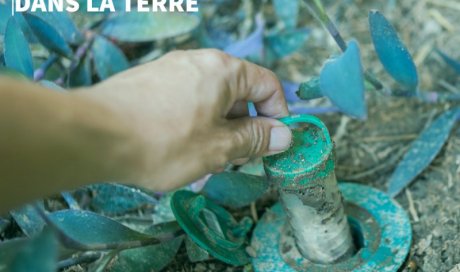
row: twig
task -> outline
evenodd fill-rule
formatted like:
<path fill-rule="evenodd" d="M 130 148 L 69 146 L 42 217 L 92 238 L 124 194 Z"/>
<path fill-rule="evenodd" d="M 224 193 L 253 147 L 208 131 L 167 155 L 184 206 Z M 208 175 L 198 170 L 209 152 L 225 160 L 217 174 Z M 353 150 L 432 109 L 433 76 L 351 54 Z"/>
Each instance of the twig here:
<path fill-rule="evenodd" d="M 339 142 L 343 137 L 346 133 L 346 130 L 347 126 L 351 119 L 347 116 L 343 115 L 345 116 L 342 116 L 340 123 L 335 134 L 333 138 L 334 142 Z"/>
<path fill-rule="evenodd" d="M 36 70 L 34 72 L 34 81 L 38 81 L 42 80 L 45 76 L 46 73 L 49 69 L 54 63 L 59 60 L 59 58 L 56 54 L 52 53 L 45 62 L 43 62 L 41 66 Z"/>
<path fill-rule="evenodd" d="M 401 156 L 405 153 L 407 149 L 403 148 L 401 149 L 400 149 L 398 153 L 391 158 L 386 161 L 388 162 L 379 164 L 377 166 L 372 168 L 348 177 L 346 179 L 352 180 L 361 179 L 361 178 L 369 176 L 391 165 L 396 161 L 400 159 Z"/>
<path fill-rule="evenodd" d="M 368 137 L 363 138 L 359 139 L 360 142 L 364 142 L 371 143 L 375 142 L 392 141 L 402 141 L 413 140 L 419 136 L 419 134 L 404 134 L 400 135 L 383 135 Z"/>
<path fill-rule="evenodd" d="M 460 12 L 460 3 L 459 3 L 456 1 L 451 1 L 443 0 L 445 1 L 433 0 L 427 0 L 427 2 L 433 5 L 434 5 L 446 8 L 459 10 Z"/>
<path fill-rule="evenodd" d="M 437 10 L 435 9 L 430 9 L 429 12 L 430 15 L 443 27 L 449 32 L 451 32 L 455 31 L 455 27 Z"/>
<path fill-rule="evenodd" d="M 88 252 L 80 255 L 76 257 L 69 258 L 58 262 L 57 265 L 58 270 L 60 270 L 76 265 L 85 263 L 91 263 L 99 259 L 102 255 L 102 253 L 98 252 Z"/>
<path fill-rule="evenodd" d="M 413 217 L 414 222 L 419 222 L 419 217 L 415 208 L 414 203 L 412 196 L 412 195 L 409 189 L 406 189 L 405 191 L 409 204 L 409 212 L 410 212 L 412 217 Z"/>
<path fill-rule="evenodd" d="M 83 44 L 78 47 L 72 60 L 69 66 L 68 72 L 56 80 L 55 83 L 61 86 L 64 84 L 66 78 L 73 72 L 74 72 L 82 60 L 86 55 L 88 51 L 91 46 L 94 39 L 94 35 L 90 32 L 87 39 Z"/>
<path fill-rule="evenodd" d="M 258 222 L 259 218 L 258 217 L 256 206 L 256 202 L 252 202 L 250 206 L 251 214 L 254 221 L 254 222 Z"/>
<path fill-rule="evenodd" d="M 347 50 L 347 45 L 345 41 L 338 30 L 338 29 L 330 18 L 327 14 L 321 0 L 304 0 L 303 3 L 305 3 L 308 9 L 313 15 L 316 19 L 320 21 L 321 23 L 327 30 L 333 38 L 343 53 Z M 377 90 L 382 91 L 383 94 L 388 95 L 391 93 L 388 93 L 389 89 L 383 87 L 384 86 L 377 78 L 367 71 L 365 71 L 364 74 L 366 80 Z M 310 2 L 314 2 L 312 6 Z"/>

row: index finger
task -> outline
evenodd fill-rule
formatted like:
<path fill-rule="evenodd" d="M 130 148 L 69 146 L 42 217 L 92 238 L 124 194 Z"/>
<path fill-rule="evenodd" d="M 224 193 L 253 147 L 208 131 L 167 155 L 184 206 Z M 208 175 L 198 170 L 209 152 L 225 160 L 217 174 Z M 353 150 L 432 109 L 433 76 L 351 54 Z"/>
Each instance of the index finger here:
<path fill-rule="evenodd" d="M 231 62 L 230 67 L 235 67 L 230 74 L 229 83 L 229 90 L 233 99 L 232 104 L 238 101 L 249 101 L 253 102 L 259 114 L 266 117 L 279 118 L 289 115 L 288 108 L 281 83 L 273 72 L 267 69 L 252 63 L 234 58 L 231 58 Z"/>

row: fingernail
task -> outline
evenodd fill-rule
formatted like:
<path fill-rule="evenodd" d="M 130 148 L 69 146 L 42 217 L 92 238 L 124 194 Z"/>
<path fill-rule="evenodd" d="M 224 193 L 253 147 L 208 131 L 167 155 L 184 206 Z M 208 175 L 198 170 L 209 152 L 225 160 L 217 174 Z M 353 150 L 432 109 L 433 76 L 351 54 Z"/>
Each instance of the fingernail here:
<path fill-rule="evenodd" d="M 281 127 L 273 127 L 271 130 L 270 138 L 269 149 L 270 154 L 277 153 L 284 151 L 289 148 L 291 141 L 292 134 L 289 128 L 285 126 Z"/>

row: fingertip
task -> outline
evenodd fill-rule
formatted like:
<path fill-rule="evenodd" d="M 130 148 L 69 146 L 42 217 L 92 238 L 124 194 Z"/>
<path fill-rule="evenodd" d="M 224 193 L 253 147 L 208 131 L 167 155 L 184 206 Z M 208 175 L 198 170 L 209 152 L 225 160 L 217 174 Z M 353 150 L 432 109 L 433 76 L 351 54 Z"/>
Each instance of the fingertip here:
<path fill-rule="evenodd" d="M 270 133 L 270 140 L 268 150 L 268 154 L 271 155 L 279 153 L 286 151 L 290 147 L 292 139 L 292 133 L 290 129 L 285 125 L 281 123 L 283 125 L 272 127 Z"/>

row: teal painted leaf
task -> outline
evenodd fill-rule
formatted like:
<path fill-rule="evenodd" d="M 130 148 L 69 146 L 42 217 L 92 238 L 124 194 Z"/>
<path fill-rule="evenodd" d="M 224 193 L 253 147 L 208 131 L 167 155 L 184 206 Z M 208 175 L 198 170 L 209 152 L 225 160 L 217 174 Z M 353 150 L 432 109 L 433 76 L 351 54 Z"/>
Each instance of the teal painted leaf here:
<path fill-rule="evenodd" d="M 15 221 L 21 229 L 24 234 L 29 237 L 36 235 L 42 231 L 46 223 L 45 222 L 37 211 L 34 205 L 26 205 L 21 208 L 11 211 L 10 214 Z M 41 200 L 38 204 L 38 206 L 44 209 L 43 203 Z"/>
<path fill-rule="evenodd" d="M 87 186 L 93 196 L 91 200 L 90 206 L 98 212 L 110 215 L 124 214 L 126 213 L 135 211 L 142 208 L 153 208 L 158 204 L 158 200 L 145 192 L 137 188 L 115 183 L 107 183 L 103 184 L 98 184 Z"/>
<path fill-rule="evenodd" d="M 4 0 L 4 2 L 0 1 L 0 36 L 3 36 L 5 33 L 8 20 L 12 17 L 11 6 L 12 6 L 11 1 L 13 0 Z M 36 39 L 32 32 L 32 31 L 28 25 L 23 17 L 22 13 L 14 13 L 14 17 L 21 28 L 24 35 L 30 44 L 31 43 L 35 43 Z"/>
<path fill-rule="evenodd" d="M 153 215 L 153 220 L 156 224 L 174 221 L 176 220 L 170 205 L 172 193 L 168 193 L 161 197 L 158 204 L 155 207 L 155 211 Z"/>
<path fill-rule="evenodd" d="M 449 66 L 453 69 L 454 69 L 457 74 L 460 74 L 460 62 L 452 58 L 443 52 L 439 50 L 436 50 L 436 51 Z"/>
<path fill-rule="evenodd" d="M 193 240 L 186 236 L 185 243 L 188 257 L 191 262 L 201 262 L 209 260 L 211 258 L 208 252 L 197 245 Z"/>
<path fill-rule="evenodd" d="M 108 78 L 111 76 L 127 69 L 130 67 L 129 63 L 126 57 L 120 49 L 108 40 L 101 36 L 97 36 L 95 39 L 92 47 L 95 69 L 100 79 L 103 80 Z"/>
<path fill-rule="evenodd" d="M 4 35 L 8 21 L 12 14 L 11 11 L 11 5 L 10 0 L 4 2 L 0 1 L 0 35 Z"/>
<path fill-rule="evenodd" d="M 306 82 L 300 84 L 299 88 L 296 94 L 297 94 L 300 99 L 305 100 L 310 100 L 320 98 L 324 96 L 322 95 L 320 85 L 320 81 L 319 77 L 315 77 L 310 80 Z"/>
<path fill-rule="evenodd" d="M 375 49 L 380 60 L 387 72 L 399 83 L 406 87 L 410 94 L 414 94 L 417 90 L 418 82 L 418 77 L 416 67 L 409 52 L 398 36 L 397 32 L 387 19 L 378 11 L 370 11 L 369 16 L 370 32 Z"/>
<path fill-rule="evenodd" d="M 80 31 L 79 31 L 67 12 L 44 12 L 38 11 L 33 13 L 45 21 L 50 25 L 55 27 L 55 28 L 59 33 L 68 43 L 75 44 L 79 44 L 84 41 L 84 38 Z M 123 0 L 119 2 L 124 2 Z"/>
<path fill-rule="evenodd" d="M 293 28 L 297 25 L 299 12 L 299 0 L 273 0 L 273 5 L 275 12 L 277 16 L 283 23 L 286 29 L 287 28 Z"/>
<path fill-rule="evenodd" d="M 58 242 L 54 233 L 49 230 L 45 230 L 41 233 L 31 239 L 24 239 L 10 240 L 6 242 L 0 243 L 0 271 L 23 272 L 28 272 L 32 271 L 37 272 L 43 272 L 56 271 L 57 267 L 58 247 Z"/>
<path fill-rule="evenodd" d="M 278 33 L 273 34 L 267 37 L 267 42 L 269 47 L 275 54 L 279 58 L 283 58 L 292 54 L 299 50 L 305 43 L 309 36 L 310 31 L 307 29 L 292 29 L 294 30 L 289 30 Z"/>
<path fill-rule="evenodd" d="M 36 36 L 40 43 L 44 46 L 49 50 L 57 53 L 61 55 L 66 57 L 71 58 L 73 53 L 67 42 L 55 28 L 40 17 L 33 15 L 29 13 L 24 13 L 24 17 Z"/>
<path fill-rule="evenodd" d="M 183 13 L 158 13 L 146 12 L 144 13 L 131 12 L 120 14 L 106 21 L 102 27 L 102 34 L 123 42 L 145 42 L 170 38 L 189 33 L 199 25 L 199 17 Z"/>
<path fill-rule="evenodd" d="M 4 40 L 4 55 L 5 63 L 7 67 L 27 76 L 28 78 L 32 79 L 34 71 L 33 68 L 33 64 L 31 52 L 27 41 L 19 25 L 14 17 L 10 17 L 7 24 Z"/>
<path fill-rule="evenodd" d="M 15 12 L 14 17 L 20 26 L 25 36 L 29 43 L 37 43 L 38 41 L 33 31 L 25 19 L 23 13 L 16 13 Z"/>
<path fill-rule="evenodd" d="M 148 246 L 140 248 L 125 250 L 119 253 L 115 262 L 111 267 L 110 271 L 117 272 L 127 272 L 150 271 L 160 271 L 170 263 L 174 258 L 183 242 L 183 235 L 166 242 L 156 245 Z M 156 225 L 145 232 L 155 236 L 156 236 L 178 231 L 181 230 L 176 221 L 171 223 Z"/>
<path fill-rule="evenodd" d="M 364 119 L 367 115 L 367 109 L 364 94 L 364 79 L 361 61 L 359 45 L 355 40 L 349 42 L 347 50 L 340 56 L 335 59 L 330 60 L 326 62 L 320 74 L 320 85 L 321 93 L 329 98 L 333 104 L 339 108 L 344 113 L 357 118 Z"/>
<path fill-rule="evenodd" d="M 125 226 L 120 223 L 109 218 L 92 212 L 79 210 L 62 210 L 48 215 L 49 219 L 53 222 L 55 226 L 69 238 L 88 248 L 101 249 L 107 249 L 117 247 L 117 245 L 121 243 L 135 245 L 141 245 L 143 242 L 155 240 L 152 236 L 135 231 Z"/>
<path fill-rule="evenodd" d="M 395 197 L 421 173 L 427 168 L 435 158 L 448 138 L 451 131 L 456 121 L 460 114 L 460 109 L 456 108 L 445 112 L 438 117 L 432 124 L 423 131 L 420 135 L 411 145 L 408 151 L 404 156 L 391 176 L 388 187 L 388 194 Z"/>
<path fill-rule="evenodd" d="M 208 181 L 202 190 L 203 194 L 218 204 L 238 208 L 248 205 L 262 196 L 268 189 L 268 183 L 267 179 L 263 177 L 236 172 L 223 172 L 212 176 Z"/>
<path fill-rule="evenodd" d="M 262 158 L 256 158 L 258 159 L 253 159 L 248 162 L 240 167 L 238 170 L 240 172 L 247 174 L 259 176 L 263 176 L 265 177 L 266 175 L 263 163 Z"/>
<path fill-rule="evenodd" d="M 70 74 L 69 79 L 69 86 L 72 87 L 90 86 L 92 83 L 91 60 L 88 54 L 84 59 L 82 59 L 73 72 Z"/>

